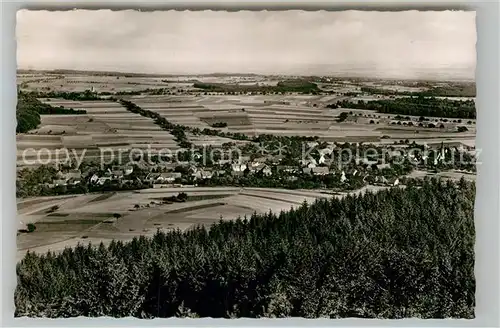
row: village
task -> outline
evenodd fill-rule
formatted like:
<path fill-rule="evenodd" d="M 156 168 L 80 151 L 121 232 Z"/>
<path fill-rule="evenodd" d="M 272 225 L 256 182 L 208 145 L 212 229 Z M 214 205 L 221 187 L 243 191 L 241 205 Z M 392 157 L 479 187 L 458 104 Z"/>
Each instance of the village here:
<path fill-rule="evenodd" d="M 422 145 L 401 143 L 389 146 L 385 145 L 308 142 L 309 152 L 301 158 L 292 158 L 289 151 L 283 154 L 263 154 L 256 152 L 238 156 L 232 159 L 222 158 L 204 158 L 200 153 L 192 153 L 190 161 L 179 161 L 172 158 L 136 158 L 120 166 L 121 159 L 105 165 L 85 161 L 78 169 L 67 165 L 57 165 L 26 169 L 26 172 L 43 172 L 44 177 L 36 179 L 26 178 L 23 170 L 19 171 L 18 188 L 18 196 L 37 196 L 127 190 L 151 188 L 166 188 L 194 186 L 245 186 L 256 187 L 263 186 L 288 187 L 292 189 L 332 189 L 338 191 L 352 190 L 367 185 L 396 186 L 415 171 L 425 172 L 429 175 L 442 171 L 454 171 L 465 174 L 474 172 L 475 149 L 462 144 L 446 144 Z M 23 187 L 23 182 L 31 183 L 35 180 L 44 181 L 36 186 Z M 261 143 L 258 148 L 268 148 Z"/>

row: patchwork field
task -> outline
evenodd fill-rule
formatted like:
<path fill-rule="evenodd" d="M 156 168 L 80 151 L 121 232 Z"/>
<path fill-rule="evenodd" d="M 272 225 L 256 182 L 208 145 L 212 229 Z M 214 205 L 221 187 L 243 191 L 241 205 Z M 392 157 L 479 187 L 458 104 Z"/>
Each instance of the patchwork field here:
<path fill-rule="evenodd" d="M 18 238 L 18 256 L 22 257 L 28 250 L 38 252 L 49 250 L 58 251 L 65 247 L 87 242 L 108 242 L 112 239 L 127 240 L 139 235 L 151 235 L 158 229 L 179 229 L 184 230 L 195 225 L 209 225 L 220 220 L 230 220 L 240 217 L 249 216 L 254 213 L 277 212 L 299 206 L 305 201 L 310 203 L 319 198 L 327 198 L 335 196 L 315 191 L 295 191 L 282 189 L 215 187 L 186 187 L 181 188 L 147 189 L 134 192 L 116 192 L 102 195 L 96 194 L 56 197 L 46 197 L 18 200 L 18 220 L 24 224 L 33 222 L 37 229 L 31 233 L 19 233 Z M 188 201 L 180 203 L 162 203 L 163 198 L 176 195 L 180 192 L 188 193 Z"/>
<path fill-rule="evenodd" d="M 47 91 L 54 90 L 72 92 L 81 92 L 92 88 L 99 92 L 112 92 L 129 91 L 160 88 L 164 88 L 170 84 L 161 81 L 165 78 L 159 77 L 150 77 L 102 76 L 79 74 L 51 74 L 49 73 L 42 76 L 30 74 L 22 74 L 18 75 L 18 83 L 28 90 L 42 90 Z M 176 87 L 181 87 L 182 83 L 177 83 Z"/>
<path fill-rule="evenodd" d="M 429 123 L 443 124 L 444 128 L 424 128 L 418 127 L 419 117 L 411 116 L 408 122 L 412 121 L 413 126 L 396 125 L 395 115 L 382 114 L 371 111 L 346 108 L 332 109 L 325 108 L 327 104 L 347 98 L 336 96 L 292 95 L 283 96 L 279 95 L 193 95 L 171 96 L 141 96 L 132 96 L 127 98 L 143 108 L 157 112 L 172 122 L 202 129 L 209 128 L 216 123 L 224 122 L 228 126 L 219 130 L 242 133 L 252 136 L 261 134 L 317 136 L 326 141 L 347 142 L 379 142 L 383 136 L 391 142 L 403 139 L 415 140 L 419 139 L 444 138 L 448 140 L 475 139 L 475 120 L 465 120 L 461 122 L 440 122 L 438 118 L 432 118 Z M 348 112 L 357 116 L 354 120 L 338 123 L 337 116 L 343 112 Z M 207 144 L 222 144 L 229 139 L 215 140 L 206 139 Z M 457 126 L 466 126 L 469 131 L 465 133 L 456 133 Z M 198 145 L 205 142 L 193 136 L 189 136 L 194 143 Z M 372 99 L 380 99 L 377 95 Z M 365 97 L 364 100 L 371 100 Z"/>
<path fill-rule="evenodd" d="M 170 133 L 163 130 L 150 119 L 129 112 L 118 103 L 110 101 L 87 101 L 81 102 L 56 99 L 39 99 L 42 101 L 56 107 L 60 106 L 76 109 L 85 109 L 88 114 L 78 115 L 41 115 L 41 124 L 39 128 L 26 134 L 20 134 L 16 135 L 17 143 L 17 161 L 18 167 L 22 167 L 47 162 L 64 161 L 66 157 L 61 148 L 67 148 L 73 160 L 75 156 L 82 157 L 86 160 L 99 160 L 102 156 L 119 156 L 120 149 L 126 158 L 129 150 L 133 148 L 145 150 L 149 147 L 153 149 L 162 148 L 167 148 L 174 151 L 179 148 L 174 138 Z M 35 159 L 37 163 L 31 164 Z"/>
<path fill-rule="evenodd" d="M 472 124 L 447 122 L 442 129 L 428 130 L 416 127 L 401 127 L 393 125 L 394 115 L 384 115 L 369 111 L 345 108 L 332 110 L 325 106 L 340 100 L 365 101 L 405 96 L 389 96 L 362 92 L 363 87 L 402 92 L 420 92 L 428 89 L 417 84 L 371 81 L 324 79 L 317 83 L 318 88 L 331 94 L 316 95 L 293 93 L 283 94 L 242 92 L 238 94 L 226 94 L 193 88 L 194 82 L 236 85 L 250 85 L 271 86 L 290 77 L 279 76 L 237 75 L 164 76 L 158 75 L 145 76 L 131 74 L 109 75 L 100 73 L 88 74 L 81 72 L 46 72 L 42 74 L 32 73 L 18 74 L 18 83 L 24 90 L 36 90 L 81 91 L 90 89 L 99 92 L 140 91 L 147 89 L 163 88 L 168 94 L 162 95 L 149 95 L 119 96 L 133 102 L 145 109 L 155 111 L 173 123 L 202 129 L 209 128 L 216 123 L 224 123 L 228 125 L 220 130 L 242 133 L 252 136 L 259 134 L 318 136 L 326 141 L 371 142 L 380 142 L 382 137 L 390 141 L 426 139 L 437 137 L 451 139 L 475 139 L 475 119 Z M 98 147 L 108 144 L 112 147 L 124 143 L 135 147 L 145 143 L 157 144 L 153 148 L 167 147 L 175 150 L 175 143 L 170 135 L 156 129 L 150 120 L 128 113 L 116 103 L 106 102 L 76 102 L 60 100 L 50 100 L 54 105 L 86 109 L 94 124 L 78 121 L 86 118 L 44 118 L 39 133 L 93 134 L 91 145 Z M 196 145 L 218 145 L 231 140 L 217 137 L 204 137 L 189 135 L 188 139 Z M 47 148 L 53 148 L 59 145 L 57 140 L 31 140 L 19 140 L 21 149 L 33 142 L 38 147 L 47 141 Z M 336 119 L 343 110 L 361 115 L 354 121 L 338 123 Z M 465 126 L 470 130 L 466 133 L 455 133 L 457 125 Z M 418 117 L 411 117 L 412 121 L 417 122 Z M 142 133 L 147 130 L 149 138 Z M 446 97 L 457 100 L 461 97 Z M 75 131 L 75 124 L 80 127 Z"/>
<path fill-rule="evenodd" d="M 294 96 L 262 95 L 258 96 L 246 95 L 242 96 L 220 95 L 188 95 L 186 96 L 132 96 L 127 98 L 144 109 L 157 112 L 173 123 L 180 124 L 202 129 L 209 128 L 215 123 L 227 123 L 227 131 L 243 133 L 251 136 L 258 134 L 298 135 L 309 135 L 328 136 L 330 126 L 335 123 L 335 118 L 326 108 L 319 108 L 323 96 L 298 95 Z"/>

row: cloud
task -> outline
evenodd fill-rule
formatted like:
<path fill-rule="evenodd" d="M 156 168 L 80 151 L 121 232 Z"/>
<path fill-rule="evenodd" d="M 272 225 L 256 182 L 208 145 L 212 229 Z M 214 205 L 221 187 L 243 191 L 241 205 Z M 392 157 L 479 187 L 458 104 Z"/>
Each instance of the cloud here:
<path fill-rule="evenodd" d="M 473 77 L 476 59 L 475 46 L 476 40 L 475 13 L 462 11 L 427 11 L 385 12 L 367 11 L 319 12 L 291 11 L 274 12 L 172 11 L 142 12 L 137 11 L 81 10 L 53 12 L 20 10 L 17 16 L 18 67 L 25 68 L 52 69 L 56 68 L 135 71 L 161 73 L 186 73 L 239 72 L 300 74 L 333 74 L 339 71 L 348 71 L 381 75 L 413 75 L 431 71 L 461 74 Z"/>

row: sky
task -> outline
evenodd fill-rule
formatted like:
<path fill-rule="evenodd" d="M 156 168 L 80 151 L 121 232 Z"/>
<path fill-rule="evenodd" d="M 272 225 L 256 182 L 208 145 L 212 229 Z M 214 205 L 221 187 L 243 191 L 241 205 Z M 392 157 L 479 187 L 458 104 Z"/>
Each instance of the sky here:
<path fill-rule="evenodd" d="M 470 79 L 474 79 L 476 60 L 476 39 L 475 12 L 457 11 L 423 11 L 387 12 L 365 11 L 314 12 L 298 11 L 245 11 L 235 12 L 213 11 L 160 11 L 152 12 L 99 10 L 47 11 L 20 10 L 17 14 L 16 40 L 18 69 L 60 69 L 97 70 L 169 74 L 246 73 L 304 75 L 328 75 L 343 74 L 411 78 L 433 75 Z"/>

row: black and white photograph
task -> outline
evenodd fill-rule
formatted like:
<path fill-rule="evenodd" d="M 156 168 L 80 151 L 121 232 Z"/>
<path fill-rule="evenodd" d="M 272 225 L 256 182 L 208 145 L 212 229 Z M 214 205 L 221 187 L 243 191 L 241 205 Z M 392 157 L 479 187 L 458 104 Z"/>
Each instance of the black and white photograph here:
<path fill-rule="evenodd" d="M 476 168 L 481 164 L 481 149 L 476 148 L 476 12 L 467 10 L 387 11 L 367 10 L 315 11 L 293 10 L 262 11 L 162 10 L 21 10 L 17 12 L 16 202 L 17 206 L 15 317 L 58 318 L 88 317 L 139 318 L 269 318 L 472 319 L 476 318 L 475 229 Z"/>

